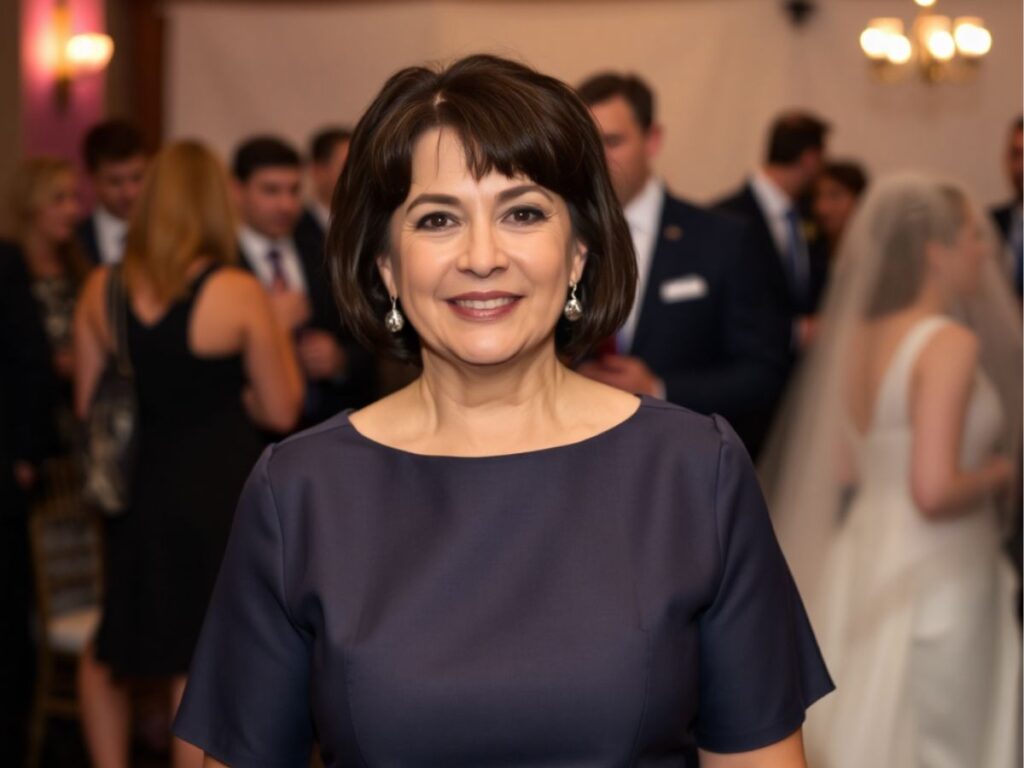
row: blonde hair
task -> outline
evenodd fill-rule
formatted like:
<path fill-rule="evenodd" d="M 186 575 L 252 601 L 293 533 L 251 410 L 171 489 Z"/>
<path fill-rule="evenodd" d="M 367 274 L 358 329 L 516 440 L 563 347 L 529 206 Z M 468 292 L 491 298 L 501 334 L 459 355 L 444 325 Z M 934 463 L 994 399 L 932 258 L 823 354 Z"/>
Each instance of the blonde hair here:
<path fill-rule="evenodd" d="M 27 244 L 28 236 L 41 209 L 62 177 L 75 175 L 75 169 L 70 162 L 59 157 L 43 155 L 29 158 L 20 163 L 15 171 L 9 191 L 8 207 L 10 236 L 23 247 Z M 89 266 L 76 239 L 73 235 L 68 241 L 57 245 L 57 255 L 68 275 L 76 283 L 81 281 L 89 270 Z"/>
<path fill-rule="evenodd" d="M 134 288 L 141 278 L 159 301 L 169 301 L 182 297 L 188 289 L 187 274 L 190 266 L 201 257 L 222 263 L 231 263 L 237 259 L 236 227 L 228 190 L 226 174 L 220 161 L 203 145 L 194 141 L 179 141 L 166 146 L 155 158 L 146 180 L 136 213 L 131 222 L 126 236 L 124 266 L 128 284 Z"/>

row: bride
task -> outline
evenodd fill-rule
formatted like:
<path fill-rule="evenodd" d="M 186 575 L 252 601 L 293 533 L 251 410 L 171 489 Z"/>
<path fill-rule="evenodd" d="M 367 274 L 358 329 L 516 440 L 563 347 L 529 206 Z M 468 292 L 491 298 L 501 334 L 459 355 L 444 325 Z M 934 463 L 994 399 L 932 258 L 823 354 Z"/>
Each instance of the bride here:
<path fill-rule="evenodd" d="M 877 183 L 860 208 L 841 250 L 818 341 L 801 372 L 761 469 L 779 537 L 809 611 L 838 691 L 809 713 L 805 731 L 809 764 L 826 768 L 1003 768 L 1019 764 L 1020 636 L 1015 618 L 1016 578 L 1001 553 L 1002 503 L 1019 497 L 1010 491 L 1019 478 L 1011 461 L 1020 432 L 1021 364 L 1020 314 L 994 263 L 994 244 L 983 219 L 960 190 L 931 179 L 907 175 Z"/>

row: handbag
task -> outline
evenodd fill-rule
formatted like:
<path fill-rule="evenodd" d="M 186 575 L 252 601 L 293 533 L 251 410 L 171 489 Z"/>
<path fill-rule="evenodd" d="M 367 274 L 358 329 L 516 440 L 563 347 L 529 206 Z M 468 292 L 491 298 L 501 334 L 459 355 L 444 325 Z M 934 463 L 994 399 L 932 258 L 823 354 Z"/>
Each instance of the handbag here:
<path fill-rule="evenodd" d="M 128 507 L 138 452 L 138 407 L 134 371 L 129 356 L 127 336 L 127 296 L 120 264 L 111 268 L 106 291 L 107 316 L 114 349 L 97 385 L 84 426 L 84 500 L 110 517 L 124 513 Z"/>

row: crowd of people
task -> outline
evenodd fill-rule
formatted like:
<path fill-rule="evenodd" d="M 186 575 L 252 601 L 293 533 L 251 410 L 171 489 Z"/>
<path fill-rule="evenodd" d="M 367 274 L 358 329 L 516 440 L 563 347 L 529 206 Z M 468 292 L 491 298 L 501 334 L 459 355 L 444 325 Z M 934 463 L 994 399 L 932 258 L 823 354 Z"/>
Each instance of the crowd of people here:
<path fill-rule="evenodd" d="M 665 135 L 652 90 L 635 74 L 597 73 L 573 89 L 501 59 L 473 56 L 440 73 L 412 68 L 392 78 L 356 127 L 318 130 L 304 156 L 280 136 L 249 136 L 225 162 L 198 141 L 173 141 L 152 154 L 130 122 L 109 119 L 87 132 L 81 156 L 96 205 L 83 217 L 71 158 L 28 157 L 10 185 L 8 239 L 0 243 L 0 461 L 0 530 L 13 652 L 5 656 L 4 744 L 23 742 L 31 672 L 31 584 L 26 522 L 46 458 L 82 452 L 81 430 L 123 326 L 138 404 L 138 447 L 127 511 L 106 518 L 102 623 L 82 658 L 78 681 L 86 746 L 97 767 L 129 764 L 133 679 L 165 681 L 167 713 L 176 713 L 193 674 L 172 752 L 174 766 L 200 765 L 203 752 L 228 764 L 291 764 L 316 736 L 328 765 L 359 754 L 345 710 L 358 701 L 364 742 L 382 761 L 487 762 L 489 746 L 452 729 L 469 721 L 485 735 L 503 706 L 520 707 L 514 728 L 492 740 L 515 754 L 569 754 L 542 726 L 547 711 L 569 742 L 612 756 L 646 666 L 659 663 L 635 754 L 700 748 L 709 766 L 722 754 L 759 749 L 783 766 L 808 706 L 838 684 L 808 716 L 806 740 L 813 765 L 1003 766 L 1019 758 L 1017 580 L 1001 551 L 1020 528 L 1021 120 L 1010 127 L 1006 161 L 1015 199 L 986 215 L 957 186 L 922 175 L 869 179 L 861 164 L 828 155 L 828 122 L 808 112 L 783 112 L 767 128 L 763 164 L 711 206 L 678 198 L 654 170 Z M 720 508 L 716 482 L 737 506 L 714 513 L 706 553 L 681 542 L 707 523 L 662 519 L 680 506 Z M 501 398 L 550 403 L 564 432 L 537 431 Z M 536 675 L 536 694 L 561 671 L 575 680 L 543 705 L 503 678 Z M 770 533 L 748 455 L 757 463 L 778 537 L 810 616 L 810 626 Z M 623 496 L 647 511 L 624 527 L 566 511 L 615 512 Z M 507 601 L 540 573 L 555 580 L 532 609 Z M 496 493 L 528 515 L 517 529 L 482 504 Z M 624 555 L 612 543 L 652 534 L 681 538 Z M 531 631 L 592 645 L 569 661 Z M 640 623 L 657 647 L 643 652 L 611 617 Z M 521 570 L 493 572 L 499 586 L 477 587 L 483 555 Z M 602 679 L 626 709 L 583 702 Z M 428 713 L 386 697 L 409 695 L 416 679 Z M 436 502 L 432 526 L 398 513 Z M 399 389 L 385 356 L 401 359 L 412 383 Z M 506 538 L 482 543 L 471 512 Z M 624 571 L 623 557 L 651 558 L 650 570 Z M 737 658 L 772 654 L 735 677 Z M 669 574 L 689 585 L 681 596 L 657 581 Z M 676 572 L 679 558 L 693 558 L 701 577 Z M 569 535 L 593 525 L 602 547 Z M 110 295 L 125 295 L 124 318 L 112 316 Z M 486 615 L 490 628 L 463 627 Z"/>

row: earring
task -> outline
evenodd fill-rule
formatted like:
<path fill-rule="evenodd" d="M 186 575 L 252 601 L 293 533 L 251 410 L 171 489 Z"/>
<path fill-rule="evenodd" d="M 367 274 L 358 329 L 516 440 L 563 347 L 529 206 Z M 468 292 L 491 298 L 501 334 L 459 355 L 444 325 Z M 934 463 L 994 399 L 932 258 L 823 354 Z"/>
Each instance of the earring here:
<path fill-rule="evenodd" d="M 577 283 L 573 282 L 569 284 L 571 289 L 570 296 L 565 305 L 563 311 L 564 317 L 570 322 L 576 322 L 583 316 L 583 307 L 576 294 Z"/>
<path fill-rule="evenodd" d="M 405 322 L 404 317 L 397 308 L 397 297 L 391 297 L 392 306 L 391 310 L 387 313 L 384 319 L 384 323 L 387 330 L 393 334 L 397 334 L 403 329 Z"/>

